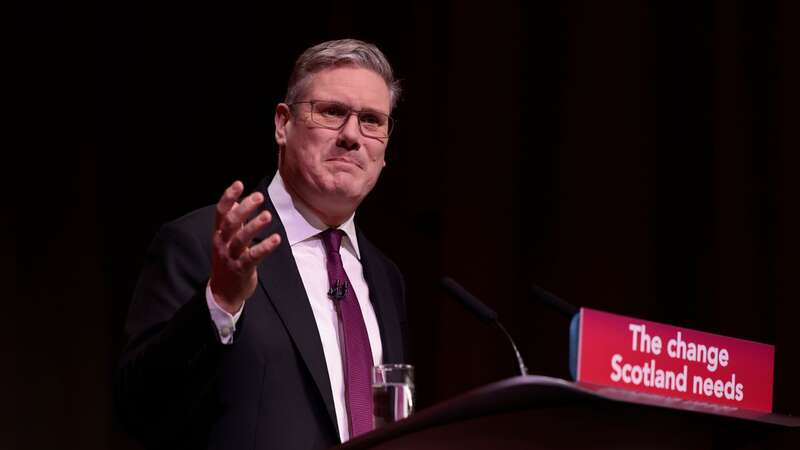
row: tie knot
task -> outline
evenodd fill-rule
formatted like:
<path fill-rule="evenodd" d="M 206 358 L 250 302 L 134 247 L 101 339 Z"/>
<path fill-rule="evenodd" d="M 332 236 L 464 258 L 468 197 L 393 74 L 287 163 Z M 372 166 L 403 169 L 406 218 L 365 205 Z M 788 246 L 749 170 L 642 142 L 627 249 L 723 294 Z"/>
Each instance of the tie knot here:
<path fill-rule="evenodd" d="M 330 228 L 321 233 L 322 241 L 328 254 L 339 254 L 343 234 L 342 230 Z"/>

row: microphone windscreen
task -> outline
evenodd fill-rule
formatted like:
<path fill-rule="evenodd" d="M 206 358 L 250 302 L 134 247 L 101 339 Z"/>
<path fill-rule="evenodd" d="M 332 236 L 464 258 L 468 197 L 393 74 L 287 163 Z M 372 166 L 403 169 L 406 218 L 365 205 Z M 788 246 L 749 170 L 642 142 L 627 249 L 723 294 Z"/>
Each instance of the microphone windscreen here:
<path fill-rule="evenodd" d="M 531 290 L 533 296 L 571 319 L 580 309 L 544 289 L 532 283 Z"/>
<path fill-rule="evenodd" d="M 442 286 L 451 294 L 463 305 L 482 320 L 488 322 L 493 322 L 497 320 L 497 313 L 479 300 L 471 294 L 459 284 L 447 276 L 442 279 Z"/>

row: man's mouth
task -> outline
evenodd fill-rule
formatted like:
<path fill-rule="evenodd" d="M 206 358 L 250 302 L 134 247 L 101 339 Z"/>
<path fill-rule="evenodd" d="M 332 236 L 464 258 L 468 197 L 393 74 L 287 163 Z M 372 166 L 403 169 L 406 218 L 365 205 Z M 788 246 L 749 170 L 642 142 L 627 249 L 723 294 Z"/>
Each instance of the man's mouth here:
<path fill-rule="evenodd" d="M 327 161 L 339 162 L 349 164 L 363 169 L 362 165 L 358 163 L 358 162 L 348 158 L 338 157 L 335 157 L 327 159 Z"/>

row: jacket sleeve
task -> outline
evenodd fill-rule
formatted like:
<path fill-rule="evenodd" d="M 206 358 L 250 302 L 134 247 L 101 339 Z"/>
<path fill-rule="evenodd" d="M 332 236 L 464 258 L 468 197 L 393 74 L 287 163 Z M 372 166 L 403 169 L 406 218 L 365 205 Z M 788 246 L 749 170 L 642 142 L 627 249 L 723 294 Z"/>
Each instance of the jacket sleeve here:
<path fill-rule="evenodd" d="M 144 266 L 138 281 L 126 322 L 128 340 L 115 375 L 115 399 L 117 412 L 127 430 L 149 447 L 157 448 L 187 445 L 190 440 L 205 441 L 204 433 L 214 411 L 214 388 L 222 358 L 228 347 L 219 342 L 205 299 L 205 288 L 210 268 L 208 244 L 183 227 L 171 223 L 162 228 L 148 250 Z"/>

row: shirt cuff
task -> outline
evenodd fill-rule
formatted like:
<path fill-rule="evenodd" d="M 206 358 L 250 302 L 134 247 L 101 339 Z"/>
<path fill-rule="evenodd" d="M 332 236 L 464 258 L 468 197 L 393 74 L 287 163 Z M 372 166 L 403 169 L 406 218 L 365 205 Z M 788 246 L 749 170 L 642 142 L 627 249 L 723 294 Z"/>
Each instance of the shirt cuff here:
<path fill-rule="evenodd" d="M 235 330 L 235 326 L 241 315 L 244 303 L 234 315 L 233 315 L 222 309 L 216 302 L 210 287 L 210 282 L 206 287 L 206 300 L 212 320 L 216 327 L 218 334 L 221 343 L 228 345 L 233 343 L 233 337 Z"/>

